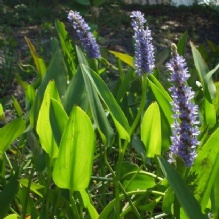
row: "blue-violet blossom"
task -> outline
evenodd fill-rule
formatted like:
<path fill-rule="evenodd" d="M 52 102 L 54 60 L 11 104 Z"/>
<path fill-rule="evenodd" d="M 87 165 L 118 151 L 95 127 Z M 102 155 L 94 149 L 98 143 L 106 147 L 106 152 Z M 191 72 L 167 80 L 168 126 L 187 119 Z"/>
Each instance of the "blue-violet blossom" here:
<path fill-rule="evenodd" d="M 174 162 L 174 155 L 179 155 L 184 161 L 187 167 L 193 166 L 192 165 L 196 156 L 196 146 L 200 143 L 197 139 L 199 133 L 198 126 L 199 122 L 197 121 L 198 113 L 198 106 L 193 103 L 192 100 L 194 97 L 194 93 L 191 89 L 187 84 L 187 81 L 190 76 L 186 63 L 184 58 L 176 53 L 175 53 L 172 59 L 166 65 L 167 69 L 170 71 L 171 75 L 169 81 L 173 84 L 169 90 L 173 99 L 172 105 L 174 122 L 171 126 L 172 128 L 172 138 L 171 136 L 172 144 L 170 148 L 169 159 L 170 163 Z"/>
<path fill-rule="evenodd" d="M 77 12 L 71 10 L 68 14 L 68 20 L 73 24 L 73 28 L 76 32 L 76 35 L 78 39 L 81 43 L 89 58 L 98 58 L 101 56 L 100 53 L 99 47 L 93 35 L 90 31 L 90 27 L 88 25 L 84 20 L 80 14 L 81 13 Z"/>
<path fill-rule="evenodd" d="M 144 26 L 146 22 L 146 19 L 145 19 L 143 14 L 139 11 L 133 11 L 131 14 L 132 21 L 131 23 L 134 30 L 135 50 L 135 63 L 136 73 L 141 76 L 145 73 L 152 73 L 155 66 L 154 63 L 155 60 L 154 55 L 154 48 L 152 44 L 152 40 L 151 31 L 147 26 L 145 28 Z"/>

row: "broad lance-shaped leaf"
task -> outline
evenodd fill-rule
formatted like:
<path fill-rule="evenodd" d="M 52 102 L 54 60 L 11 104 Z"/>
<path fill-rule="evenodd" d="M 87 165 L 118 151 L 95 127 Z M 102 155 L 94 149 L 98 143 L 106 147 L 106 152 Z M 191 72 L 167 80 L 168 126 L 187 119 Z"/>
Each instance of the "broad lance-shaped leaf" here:
<path fill-rule="evenodd" d="M 214 182 L 218 181 L 219 169 L 219 128 L 217 128 L 215 132 L 214 131 L 208 140 L 198 153 L 197 157 L 195 160 L 194 164 L 191 169 L 190 173 L 190 177 L 195 176 L 195 179 L 192 179 L 192 184 L 193 184 L 195 188 L 194 193 L 197 199 L 200 203 L 203 211 L 204 211 L 206 207 L 209 200 L 209 199 Z"/>
<path fill-rule="evenodd" d="M 91 80 L 87 77 L 83 77 L 84 75 L 86 76 L 86 74 L 82 74 L 82 70 L 80 65 L 80 71 L 77 72 L 80 73 L 84 81 L 87 96 L 91 110 L 92 114 L 94 120 L 101 137 L 104 144 L 108 146 L 112 145 L 112 144 L 114 140 L 114 133 L 112 128 L 107 118 L 107 116 L 105 110 L 104 110 L 99 98 L 96 90 L 92 85 Z M 88 64 L 80 48 L 76 46 L 77 53 L 78 57 L 80 63 L 88 65 Z"/>
<path fill-rule="evenodd" d="M 163 173 L 167 179 L 175 194 L 180 204 L 184 210 L 188 218 L 195 219 L 208 219 L 207 215 L 203 215 L 201 211 L 201 208 L 198 202 L 193 195 L 183 179 L 181 177 L 178 172 L 174 169 L 172 165 L 171 165 L 162 157 L 158 157 L 158 159 L 161 169 Z"/>
<path fill-rule="evenodd" d="M 54 99 L 51 99 L 50 106 L 50 124 L 52 129 L 53 135 L 56 141 L 57 145 L 61 144 L 60 143 L 63 132 L 63 131 L 65 128 L 69 118 L 67 114 L 63 108 L 62 104 L 58 101 Z"/>
<path fill-rule="evenodd" d="M 186 30 L 180 39 L 177 45 L 177 51 L 179 55 L 184 56 L 187 43 L 188 34 L 188 30 L 187 32 Z"/>
<path fill-rule="evenodd" d="M 67 124 L 62 136 L 59 150 L 59 154 L 56 160 L 53 172 L 53 177 L 54 181 L 58 187 L 63 188 L 69 189 L 71 191 L 79 191 L 87 188 L 89 184 L 91 176 L 93 160 L 95 136 L 91 121 L 87 115 L 76 105 L 72 110 Z"/>
<path fill-rule="evenodd" d="M 74 105 L 80 106 L 82 109 L 86 111 L 88 103 L 88 98 L 86 98 L 86 93 L 84 84 L 84 80 L 81 72 L 81 68 L 79 67 L 78 67 L 76 72 L 72 78 L 70 82 L 64 95 L 62 100 L 64 108 L 68 115 L 69 115 Z"/>
<path fill-rule="evenodd" d="M 199 75 L 199 78 L 202 84 L 202 85 L 204 92 L 204 109 L 205 119 L 206 125 L 207 125 L 211 128 L 215 126 L 216 122 L 216 113 L 212 101 L 215 97 L 216 93 L 216 90 L 212 77 L 211 78 L 212 75 L 216 70 L 209 71 L 208 67 L 199 52 L 193 44 L 194 43 L 190 43 L 191 45 L 193 57 L 195 65 L 196 68 Z"/>
<path fill-rule="evenodd" d="M 23 134 L 26 128 L 26 122 L 22 118 L 18 118 L 18 119 L 13 120 L 4 126 L 5 127 L 0 128 L 0 157 L 7 149 L 19 136 Z"/>
<path fill-rule="evenodd" d="M 173 123 L 172 112 L 171 104 L 170 103 L 172 102 L 172 98 L 170 96 L 157 79 L 151 74 L 148 77 L 149 84 L 153 93 L 155 97 L 157 102 L 162 110 L 166 118 L 170 125 Z"/>
<path fill-rule="evenodd" d="M 118 132 L 121 138 L 130 141 L 130 137 L 128 133 L 130 128 L 127 119 L 124 114 L 120 107 L 113 96 L 109 89 L 99 75 L 87 66 L 82 64 L 81 69 L 82 67 L 82 73 L 86 81 L 88 77 L 90 81 L 107 107 L 113 119 Z"/>
<path fill-rule="evenodd" d="M 60 102 L 61 102 L 59 96 L 58 92 L 56 88 L 55 83 L 54 81 L 50 81 L 46 89 L 41 107 L 39 113 L 36 128 L 37 133 L 39 136 L 40 142 L 43 148 L 48 154 L 51 158 L 56 158 L 58 154 L 58 147 L 53 134 L 50 122 L 50 103 L 52 97 Z"/>
<path fill-rule="evenodd" d="M 36 127 L 37 120 L 40 107 L 41 106 L 44 95 L 45 90 L 49 82 L 49 81 L 54 80 L 56 84 L 56 86 L 60 96 L 61 97 L 65 94 L 67 85 L 67 82 L 66 77 L 68 73 L 65 62 L 63 56 L 63 55 L 60 49 L 57 49 L 54 54 L 52 60 L 49 65 L 45 75 L 38 89 L 38 91 L 33 105 L 31 109 L 30 116 L 30 122 L 32 126 L 32 127 Z"/>
<path fill-rule="evenodd" d="M 74 61 L 75 57 L 73 57 L 72 53 L 75 52 L 69 37 L 67 31 L 65 30 L 65 26 L 63 22 L 61 22 L 58 20 L 55 21 L 55 26 L 58 33 L 61 46 L 63 54 L 64 54 L 64 58 L 67 64 L 67 67 L 69 71 L 70 75 L 71 75 L 75 74 L 76 66 Z"/>
<path fill-rule="evenodd" d="M 134 68 L 133 59 L 133 57 L 132 57 L 127 54 L 122 53 L 110 50 L 108 51 L 116 57 L 123 61 L 123 62 L 127 64 L 133 68 Z"/>
<path fill-rule="evenodd" d="M 148 107 L 144 115 L 141 125 L 141 139 L 143 142 L 145 146 L 146 150 L 146 156 L 149 157 L 153 157 L 156 155 L 160 155 L 161 153 L 161 145 L 162 141 L 161 136 L 161 120 L 159 107 L 157 103 L 155 102 Z"/>

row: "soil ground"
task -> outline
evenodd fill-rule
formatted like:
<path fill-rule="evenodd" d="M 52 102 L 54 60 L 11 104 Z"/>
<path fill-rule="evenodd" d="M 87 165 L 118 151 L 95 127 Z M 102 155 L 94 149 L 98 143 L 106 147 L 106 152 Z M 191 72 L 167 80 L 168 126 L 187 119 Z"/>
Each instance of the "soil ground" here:
<path fill-rule="evenodd" d="M 105 5 L 98 8 L 91 8 L 90 13 L 85 16 L 85 20 L 97 25 L 96 28 L 100 45 L 109 49 L 127 53 L 133 55 L 133 45 L 132 41 L 133 31 L 131 27 L 130 13 L 134 10 L 139 10 L 144 13 L 148 25 L 152 32 L 153 42 L 158 51 L 168 48 L 172 42 L 177 43 L 183 33 L 187 30 L 189 34 L 188 41 L 191 41 L 198 46 L 202 44 L 206 45 L 208 39 L 219 46 L 219 12 L 207 7 L 202 7 L 198 6 L 192 7 L 174 7 L 161 5 L 157 6 L 122 5 L 113 4 Z M 56 7 L 43 11 L 39 8 L 37 12 L 42 14 L 38 19 L 35 13 L 35 21 L 30 19 L 32 15 L 24 5 L 20 5 L 19 8 L 12 8 L 6 7 L 7 12 L 4 12 L 2 7 L 2 13 L 0 19 L 0 39 L 7 41 L 13 37 L 14 47 L 14 57 L 11 70 L 12 74 L 18 70 L 13 66 L 18 66 L 18 63 L 30 64 L 30 53 L 26 43 L 24 37 L 28 37 L 35 46 L 38 53 L 42 54 L 42 57 L 47 59 L 51 58 L 51 37 L 57 36 L 54 26 L 54 22 L 55 18 L 59 19 L 65 23 L 67 31 L 72 32 L 71 24 L 68 23 L 67 18 L 68 11 L 74 8 L 68 7 Z M 8 84 L 4 82 L 4 70 L 1 66 L 1 61 L 5 59 L 3 56 L 5 51 L 0 48 L 0 70 L 3 74 L 0 73 L 1 78 L 0 83 L 0 91 L 2 86 L 8 85 L 5 93 L 0 93 L 0 101 L 4 106 L 13 94 L 19 100 L 23 98 L 23 93 L 14 79 Z M 27 80 L 32 80 L 30 76 Z M 6 48 L 10 47 L 9 43 Z"/>

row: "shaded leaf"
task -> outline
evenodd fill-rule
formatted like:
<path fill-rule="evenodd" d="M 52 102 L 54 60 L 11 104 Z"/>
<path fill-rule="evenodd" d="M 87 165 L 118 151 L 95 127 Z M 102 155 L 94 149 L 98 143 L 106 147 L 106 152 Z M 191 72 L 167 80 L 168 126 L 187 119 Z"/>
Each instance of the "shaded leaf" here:
<path fill-rule="evenodd" d="M 175 194 L 180 204 L 189 218 L 193 218 L 206 219 L 208 218 L 207 215 L 203 215 L 201 211 L 201 208 L 198 202 L 193 195 L 189 189 L 185 182 L 178 173 L 164 158 L 160 157 L 158 157 L 158 159 L 161 169 L 163 173 L 167 179 Z"/>

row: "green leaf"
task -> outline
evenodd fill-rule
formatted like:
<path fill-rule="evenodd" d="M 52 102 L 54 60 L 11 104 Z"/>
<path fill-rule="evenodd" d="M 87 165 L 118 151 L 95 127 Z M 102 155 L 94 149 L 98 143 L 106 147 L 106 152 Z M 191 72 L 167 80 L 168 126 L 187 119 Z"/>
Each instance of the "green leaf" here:
<path fill-rule="evenodd" d="M 37 120 L 39 111 L 44 95 L 45 90 L 47 86 L 50 81 L 54 80 L 60 96 L 61 98 L 65 93 L 67 85 L 67 78 L 66 78 L 68 73 L 65 62 L 64 61 L 63 55 L 60 49 L 58 49 L 54 54 L 52 60 L 49 65 L 45 75 L 38 89 L 38 93 L 37 94 L 33 105 L 31 109 L 30 116 L 30 120 L 32 127 L 35 127 L 36 125 Z"/>
<path fill-rule="evenodd" d="M 194 45 L 190 42 L 192 50 L 193 57 L 195 66 L 198 72 L 200 81 L 201 81 L 204 91 L 207 95 L 210 95 L 212 101 L 214 99 L 216 92 L 215 86 L 213 81 L 212 77 L 211 77 L 213 73 L 217 70 L 218 66 L 208 74 L 209 72 L 208 66 L 207 65 L 203 59 L 201 55 Z"/>
<path fill-rule="evenodd" d="M 154 155 L 160 155 L 161 153 L 161 146 L 162 142 L 161 133 L 161 123 L 160 110 L 158 104 L 155 102 L 148 107 L 143 117 L 143 119 L 141 125 L 141 139 L 145 146 L 146 150 L 146 156 L 152 158 L 156 156 Z"/>
<path fill-rule="evenodd" d="M 50 124 L 52 129 L 53 135 L 56 141 L 57 145 L 59 145 L 61 140 L 61 138 L 63 131 L 65 128 L 69 118 L 65 111 L 64 111 L 63 107 L 60 102 L 54 99 L 51 99 L 50 106 Z"/>
<path fill-rule="evenodd" d="M 214 100 L 213 101 L 214 106 L 215 108 L 216 113 L 217 117 L 219 114 L 219 82 L 217 82 L 215 83 L 216 91 L 216 96 Z"/>
<path fill-rule="evenodd" d="M 172 102 L 172 99 L 160 83 L 154 76 L 150 74 L 148 78 L 149 84 L 155 97 L 157 102 L 162 110 L 166 118 L 170 125 L 171 124 L 173 123 L 172 112 L 172 108 L 170 103 Z"/>
<path fill-rule="evenodd" d="M 187 42 L 188 35 L 188 31 L 185 31 L 181 38 L 180 39 L 177 45 L 177 51 L 179 55 L 184 56 Z"/>
<path fill-rule="evenodd" d="M 74 74 L 76 70 L 75 57 L 72 55 L 75 55 L 75 51 L 73 47 L 67 31 L 65 30 L 65 26 L 63 22 L 61 22 L 58 20 L 55 21 L 55 26 L 58 33 L 60 42 L 61 44 L 62 51 L 64 55 L 65 62 L 67 63 L 67 67 L 69 71 L 69 72 L 72 76 Z"/>
<path fill-rule="evenodd" d="M 191 192 L 185 182 L 178 173 L 164 158 L 160 157 L 158 157 L 158 159 L 161 169 L 163 173 L 167 179 L 175 194 L 180 204 L 189 218 L 193 219 L 193 218 L 205 219 L 209 218 L 207 216 L 202 214 L 200 205 Z"/>
<path fill-rule="evenodd" d="M 134 68 L 133 59 L 133 57 L 132 57 L 127 54 L 122 53 L 113 51 L 111 50 L 108 51 L 116 57 L 123 61 L 123 62 L 127 64 L 133 68 Z"/>
<path fill-rule="evenodd" d="M 114 140 L 114 133 L 112 128 L 110 125 L 105 112 L 98 96 L 96 89 L 93 87 L 91 82 L 89 78 L 86 73 L 87 72 L 83 73 L 81 68 L 81 71 L 78 72 L 81 73 L 83 75 L 84 81 L 87 97 L 89 100 L 91 110 L 93 118 L 96 124 L 101 137 L 104 143 L 104 144 L 109 146 L 112 145 L 112 144 Z M 77 47 L 76 46 L 79 60 L 79 62 L 83 64 L 83 63 L 87 64 L 87 62 L 81 50 Z"/>
<path fill-rule="evenodd" d="M 42 198 L 43 198 L 43 194 L 42 194 L 44 188 L 45 187 L 41 185 L 33 182 L 31 182 L 30 189 L 32 192 L 36 194 Z M 20 180 L 21 185 L 27 188 L 28 188 L 29 180 L 29 179 L 24 178 Z M 40 191 L 41 189 L 42 191 Z"/>
<path fill-rule="evenodd" d="M 19 215 L 15 214 L 11 214 L 6 217 L 3 219 L 19 219 Z"/>
<path fill-rule="evenodd" d="M 83 5 L 87 6 L 90 5 L 90 1 L 88 0 L 76 0 L 77 3 Z"/>
<path fill-rule="evenodd" d="M 15 97 L 13 95 L 12 97 L 12 101 L 15 109 L 17 113 L 18 117 L 22 117 L 23 111 L 22 113 L 22 109 L 19 103 Z"/>
<path fill-rule="evenodd" d="M 97 73 L 88 67 L 84 65 L 81 66 L 82 70 L 82 73 L 84 77 L 85 81 L 89 79 L 92 84 L 107 107 L 112 117 L 115 124 L 117 130 L 121 138 L 130 141 L 130 137 L 128 133 L 130 127 L 127 120 L 123 112 L 118 104 L 107 86 Z"/>
<path fill-rule="evenodd" d="M 155 182 L 154 178 L 150 176 L 144 171 L 135 171 L 131 172 L 130 170 L 130 172 L 121 178 L 121 180 L 122 184 L 126 191 L 131 191 L 147 189 L 151 188 L 155 186 Z"/>
<path fill-rule="evenodd" d="M 129 86 L 130 86 L 131 81 L 133 78 L 133 71 L 129 71 L 126 75 L 125 73 L 124 80 L 122 80 L 121 85 L 119 87 L 118 91 L 116 95 L 116 100 L 120 103 L 121 103 L 124 97 L 125 96 Z"/>
<path fill-rule="evenodd" d="M 25 120 L 21 119 L 22 118 L 18 118 L 14 120 L 13 120 L 4 126 L 5 127 L 0 128 L 0 143 L 1 141 L 0 148 L 0 155 L 4 153 L 7 149 L 19 136 L 23 134 L 26 128 L 26 124 Z"/>
<path fill-rule="evenodd" d="M 5 122 L 5 117 L 3 108 L 1 102 L 0 105 L 0 120 L 4 122 Z"/>
<path fill-rule="evenodd" d="M 39 136 L 40 142 L 43 148 L 50 157 L 51 158 L 56 158 L 58 154 L 58 147 L 53 134 L 50 122 L 50 102 L 51 98 L 53 98 L 60 101 L 59 95 L 55 85 L 55 81 L 51 81 L 48 85 L 44 94 L 44 97 L 39 113 L 36 128 L 37 133 Z"/>
<path fill-rule="evenodd" d="M 73 106 L 76 105 L 80 106 L 81 108 L 85 109 L 87 108 L 88 100 L 87 98 L 82 98 L 86 95 L 85 93 L 85 89 L 84 82 L 80 67 L 78 67 L 76 72 L 72 78 L 64 95 L 63 99 L 62 103 L 63 102 L 64 109 L 65 109 L 68 115 L 71 111 Z"/>
<path fill-rule="evenodd" d="M 54 181 L 58 187 L 63 188 L 69 189 L 71 191 L 79 191 L 87 188 L 89 184 L 91 176 L 93 159 L 94 149 L 94 145 L 95 137 L 93 128 L 91 122 L 89 118 L 79 107 L 75 106 L 72 110 L 71 114 L 61 139 L 59 153 L 54 167 L 53 176 Z"/>
<path fill-rule="evenodd" d="M 83 200 L 84 207 L 87 208 L 90 215 L 90 218 L 94 219 L 98 219 L 99 218 L 99 214 L 98 213 L 94 207 L 91 203 L 89 196 L 85 190 L 81 190 L 80 192 L 82 200 Z"/>
<path fill-rule="evenodd" d="M 192 183 L 195 187 L 194 193 L 201 206 L 203 211 L 204 211 L 207 205 L 214 183 L 218 180 L 219 170 L 219 129 L 218 127 L 209 138 L 208 140 L 199 152 L 193 166 L 192 167 L 190 173 Z M 196 175 L 195 179 L 191 177 Z"/>
<path fill-rule="evenodd" d="M 1 205 L 0 210 L 0 218 L 2 218 L 6 215 L 8 211 L 10 206 L 13 199 L 16 195 L 18 191 L 19 185 L 18 179 L 16 175 L 15 175 L 11 177 L 8 183 L 3 189 L 1 187 L 0 196 L 0 201 Z"/>
<path fill-rule="evenodd" d="M 34 46 L 31 42 L 26 36 L 25 39 L 27 43 L 30 50 L 32 56 L 34 60 L 35 65 L 38 73 L 39 73 L 40 77 L 43 78 L 46 72 L 46 66 L 44 61 L 41 57 L 40 59 L 39 57 Z"/>

